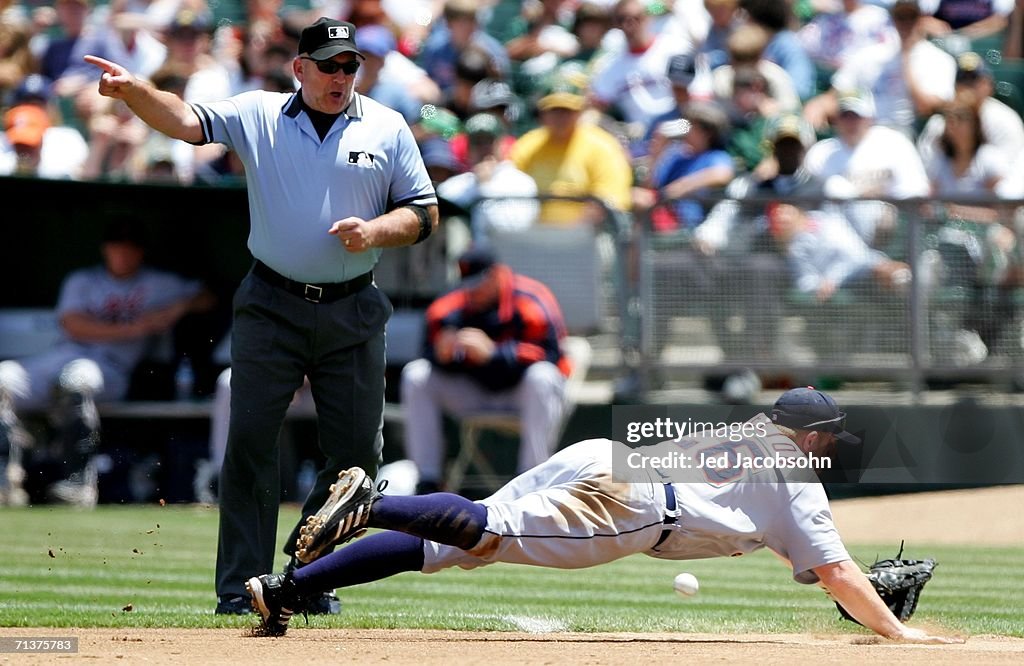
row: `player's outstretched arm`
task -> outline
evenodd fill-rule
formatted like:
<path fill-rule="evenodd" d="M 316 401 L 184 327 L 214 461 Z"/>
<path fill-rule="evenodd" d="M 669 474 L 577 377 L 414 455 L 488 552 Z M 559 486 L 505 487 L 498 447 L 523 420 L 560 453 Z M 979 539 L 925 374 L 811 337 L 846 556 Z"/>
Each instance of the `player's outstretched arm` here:
<path fill-rule="evenodd" d="M 99 85 L 99 94 L 109 97 L 123 100 L 137 116 L 154 129 L 170 137 L 194 143 L 202 141 L 203 137 L 199 119 L 188 104 L 175 94 L 157 89 L 150 83 L 136 77 L 121 65 L 93 55 L 85 55 L 84 60 L 102 70 Z"/>
<path fill-rule="evenodd" d="M 908 627 L 900 622 L 883 602 L 862 571 L 850 560 L 825 565 L 812 569 L 832 597 L 844 607 L 857 621 L 884 637 L 894 640 L 907 642 L 940 644 L 965 642 L 960 638 L 932 635 L 919 629 Z"/>

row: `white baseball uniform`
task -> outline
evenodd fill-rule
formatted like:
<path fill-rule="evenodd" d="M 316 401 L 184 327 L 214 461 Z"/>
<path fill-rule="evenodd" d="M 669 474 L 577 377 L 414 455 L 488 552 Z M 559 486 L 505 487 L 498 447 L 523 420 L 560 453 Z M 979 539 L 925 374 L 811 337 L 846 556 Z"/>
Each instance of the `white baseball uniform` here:
<path fill-rule="evenodd" d="M 692 52 L 692 46 L 681 42 L 671 34 L 665 34 L 656 38 L 649 48 L 640 53 L 632 53 L 624 44 L 621 50 L 599 61 L 590 79 L 592 93 L 604 104 L 618 106 L 627 122 L 639 123 L 646 127 L 656 118 L 671 110 L 674 105 L 671 86 L 666 73 L 669 60 L 676 54 Z"/>
<path fill-rule="evenodd" d="M 19 367 L 10 374 L 19 376 L 19 381 L 8 387 L 18 408 L 37 408 L 46 405 L 51 398 L 51 388 L 59 381 L 65 381 L 61 373 L 79 366 L 72 362 L 84 359 L 89 361 L 89 371 L 76 373 L 83 377 L 78 381 L 95 394 L 97 400 L 122 399 L 127 390 L 131 372 L 144 356 L 151 341 L 148 336 L 120 341 L 84 342 L 65 339 L 51 349 L 34 356 L 5 362 Z M 148 312 L 196 295 L 203 289 L 200 283 L 165 271 L 144 267 L 131 277 L 122 279 L 113 278 L 102 265 L 73 271 L 64 281 L 56 308 L 59 315 L 75 312 L 83 312 L 108 322 L 130 322 Z"/>
<path fill-rule="evenodd" d="M 715 470 L 694 469 L 685 472 L 693 481 L 665 484 L 657 472 L 648 471 L 649 481 L 622 482 L 613 477 L 613 460 L 622 461 L 633 449 L 607 438 L 581 441 L 560 451 L 544 463 L 513 479 L 495 494 L 481 501 L 487 508 L 487 527 L 479 543 L 469 551 L 425 540 L 423 572 L 430 573 L 455 566 L 468 570 L 499 561 L 557 568 L 583 568 L 612 561 L 637 553 L 664 559 L 693 559 L 742 555 L 766 546 L 792 562 L 794 579 L 802 583 L 818 582 L 812 568 L 850 559 L 834 525 L 823 488 L 810 470 L 785 479 L 778 470 L 743 469 L 734 479 L 722 480 Z M 805 455 L 761 413 L 746 424 L 763 426 L 765 434 L 736 441 L 717 437 L 686 438 L 657 445 L 659 451 L 684 451 L 696 461 L 701 452 L 744 451 L 747 455 L 797 457 Z"/>

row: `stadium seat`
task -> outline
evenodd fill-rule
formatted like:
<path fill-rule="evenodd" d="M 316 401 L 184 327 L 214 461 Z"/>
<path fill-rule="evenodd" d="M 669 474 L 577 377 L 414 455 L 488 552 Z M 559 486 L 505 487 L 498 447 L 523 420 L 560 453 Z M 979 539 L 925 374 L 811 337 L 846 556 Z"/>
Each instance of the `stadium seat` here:
<path fill-rule="evenodd" d="M 536 225 L 524 230 L 495 230 L 490 232 L 489 241 L 500 260 L 516 272 L 539 281 L 549 288 L 559 303 L 570 335 L 588 335 L 599 331 L 604 313 L 604 287 L 602 266 L 599 248 L 599 235 L 590 224 L 566 227 Z"/>

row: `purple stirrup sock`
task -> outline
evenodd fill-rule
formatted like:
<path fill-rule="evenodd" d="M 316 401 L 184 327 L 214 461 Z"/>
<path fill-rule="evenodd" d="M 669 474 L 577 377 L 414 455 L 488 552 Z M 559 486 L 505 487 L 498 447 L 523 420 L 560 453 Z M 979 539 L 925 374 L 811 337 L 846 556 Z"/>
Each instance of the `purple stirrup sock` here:
<path fill-rule="evenodd" d="M 487 519 L 487 510 L 485 506 L 451 493 L 434 493 L 420 496 L 384 496 L 373 505 L 368 524 L 373 527 L 399 531 L 439 543 L 465 549 L 471 548 L 478 543 L 484 532 Z"/>
<path fill-rule="evenodd" d="M 423 540 L 418 537 L 398 532 L 381 532 L 367 536 L 294 571 L 293 580 L 300 591 L 314 591 L 318 592 L 375 581 L 406 571 L 421 571 L 424 561 Z"/>

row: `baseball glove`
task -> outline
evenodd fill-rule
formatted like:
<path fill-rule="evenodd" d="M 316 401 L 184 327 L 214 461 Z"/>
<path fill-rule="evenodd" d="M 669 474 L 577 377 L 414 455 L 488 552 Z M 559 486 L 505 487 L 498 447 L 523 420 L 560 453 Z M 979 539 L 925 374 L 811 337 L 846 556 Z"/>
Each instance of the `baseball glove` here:
<path fill-rule="evenodd" d="M 896 558 L 875 561 L 868 570 L 867 577 L 885 604 L 902 623 L 908 621 L 916 610 L 921 591 L 925 585 L 932 577 L 937 562 L 931 558 L 920 560 L 902 559 L 903 543 Z M 836 605 L 843 618 L 857 622 L 837 601 Z"/>

